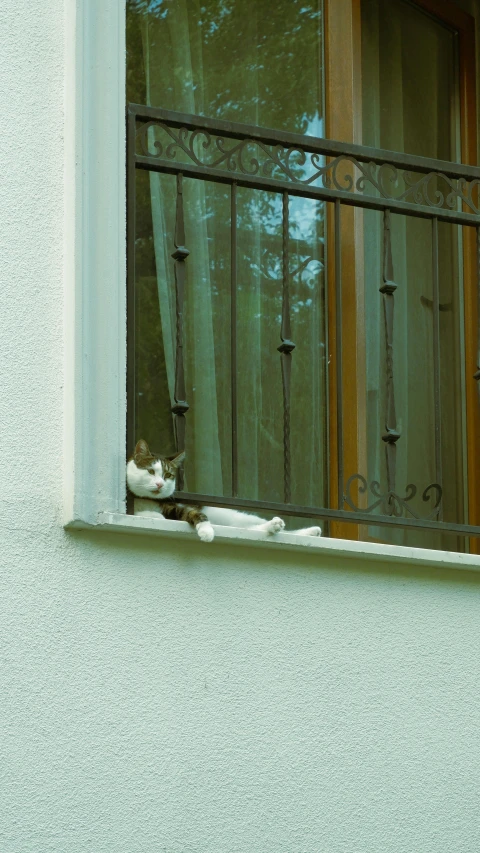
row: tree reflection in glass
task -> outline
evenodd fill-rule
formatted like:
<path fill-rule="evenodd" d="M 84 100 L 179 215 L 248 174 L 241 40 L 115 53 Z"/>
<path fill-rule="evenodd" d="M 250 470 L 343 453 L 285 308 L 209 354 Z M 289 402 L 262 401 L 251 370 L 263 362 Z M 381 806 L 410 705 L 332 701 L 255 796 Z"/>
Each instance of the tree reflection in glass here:
<path fill-rule="evenodd" d="M 323 134 L 322 11 L 320 2 L 220 0 L 203 5 L 192 0 L 127 0 L 127 98 L 130 102 L 316 136 Z M 221 184 L 184 178 L 185 230 L 188 249 L 184 352 L 188 403 L 186 489 L 226 495 L 231 493 L 231 436 L 232 432 L 230 338 L 231 285 L 230 280 L 230 188 Z M 237 194 L 237 364 L 239 495 L 254 499 L 283 500 L 283 401 L 279 352 L 282 300 L 282 195 L 239 187 Z M 324 275 L 324 205 L 308 199 L 289 199 L 289 265 L 292 336 L 296 346 L 292 356 L 291 438 L 292 452 L 292 502 L 322 505 L 326 499 L 326 370 Z M 174 371 L 174 286 L 172 253 L 175 210 L 175 177 L 140 171 L 137 175 L 136 312 L 137 434 L 164 451 L 174 450 L 171 406 Z"/>

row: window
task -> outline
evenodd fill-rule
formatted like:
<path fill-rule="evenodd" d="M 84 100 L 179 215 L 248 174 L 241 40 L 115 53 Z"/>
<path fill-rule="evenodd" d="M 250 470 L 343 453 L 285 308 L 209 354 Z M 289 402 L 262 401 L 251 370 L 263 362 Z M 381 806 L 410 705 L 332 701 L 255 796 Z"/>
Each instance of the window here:
<path fill-rule="evenodd" d="M 212 0 L 201 6 L 191 0 L 127 0 L 128 205 L 128 446 L 142 437 L 166 453 L 187 446 L 187 463 L 182 494 L 189 499 L 265 509 L 292 516 L 324 518 L 329 535 L 473 551 L 480 521 L 478 437 L 480 429 L 476 250 L 480 169 L 460 164 L 476 161 L 473 28 L 471 20 L 452 3 L 367 0 L 253 2 L 249 0 Z"/>

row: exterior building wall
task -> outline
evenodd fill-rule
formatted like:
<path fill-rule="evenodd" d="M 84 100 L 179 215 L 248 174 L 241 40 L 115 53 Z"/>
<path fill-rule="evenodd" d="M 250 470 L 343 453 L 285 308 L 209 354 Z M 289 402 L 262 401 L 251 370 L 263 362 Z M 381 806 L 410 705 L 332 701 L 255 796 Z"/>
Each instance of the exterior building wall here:
<path fill-rule="evenodd" d="M 4 0 L 2 10 L 0 180 L 2 264 L 0 357 L 2 364 L 0 515 L 0 777 L 1 781 L 0 846 L 2 853 L 345 853 L 471 853 L 478 849 L 480 769 L 479 726 L 480 574 L 408 565 L 240 546 L 62 529 L 64 358 L 64 210 L 64 3 L 60 0 Z"/>

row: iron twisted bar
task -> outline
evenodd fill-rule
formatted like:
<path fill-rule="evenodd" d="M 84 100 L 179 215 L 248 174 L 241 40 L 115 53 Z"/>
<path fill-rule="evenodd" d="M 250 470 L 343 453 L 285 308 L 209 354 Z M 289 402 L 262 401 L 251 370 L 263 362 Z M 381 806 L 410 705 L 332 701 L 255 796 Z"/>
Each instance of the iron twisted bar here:
<path fill-rule="evenodd" d="M 480 380 L 480 226 L 477 226 L 476 232 L 477 242 L 476 240 L 477 254 L 477 330 L 477 369 L 474 375 L 474 379 Z M 479 394 L 480 392 L 480 384 L 479 386 Z"/>
<path fill-rule="evenodd" d="M 231 186 L 231 307 L 230 311 L 231 327 L 231 407 L 232 429 L 232 445 L 231 449 L 232 461 L 232 495 L 236 498 L 238 490 L 238 458 L 237 435 L 237 345 L 236 334 L 237 316 L 237 185 L 234 181 Z"/>
<path fill-rule="evenodd" d="M 338 198 L 335 202 L 334 247 L 335 287 L 335 340 L 336 362 L 336 398 L 337 472 L 338 506 L 341 511 L 344 501 L 344 469 L 343 446 L 343 371 L 342 354 L 343 350 L 342 343 L 342 299 L 341 234 L 341 204 Z"/>
<path fill-rule="evenodd" d="M 428 518 L 406 518 L 393 515 L 371 515 L 366 511 L 337 510 L 323 507 L 317 507 L 261 501 L 185 492 L 176 492 L 175 496 L 179 501 L 195 505 L 228 507 L 255 510 L 267 510 L 279 515 L 292 516 L 297 516 L 358 524 L 377 525 L 403 529 L 429 530 L 459 536 L 471 536 L 480 537 L 480 526 L 469 525 L 446 522 L 439 523 Z M 423 491 L 424 500 L 429 501 L 428 490 L 439 488 L 437 484 L 432 484 Z"/>
<path fill-rule="evenodd" d="M 183 350 L 183 315 L 185 288 L 185 261 L 189 254 L 189 250 L 185 246 L 184 210 L 183 205 L 183 176 L 180 171 L 177 176 L 176 219 L 174 240 L 175 250 L 172 255 L 175 261 L 176 309 L 176 357 L 174 403 L 171 410 L 175 417 L 175 431 L 176 447 L 179 452 L 185 449 L 185 414 L 190 407 L 186 401 Z M 181 469 L 177 478 L 179 489 L 183 488 L 183 477 Z"/>
<path fill-rule="evenodd" d="M 438 220 L 435 216 L 432 220 L 432 239 L 433 303 L 433 355 L 434 377 L 434 419 L 435 441 L 435 475 L 437 483 L 442 484 L 442 464 L 441 451 L 442 447 L 441 434 L 441 407 L 440 366 L 441 353 L 440 348 L 440 313 L 439 290 L 439 269 Z M 438 515 L 441 517 L 441 507 Z"/>
<path fill-rule="evenodd" d="M 383 296 L 385 327 L 386 353 L 386 407 L 385 432 L 382 436 L 385 446 L 388 494 L 395 495 L 396 465 L 396 443 L 400 437 L 400 433 L 397 429 L 393 367 L 393 338 L 394 316 L 394 293 L 397 288 L 394 278 L 391 241 L 391 223 L 390 210 L 385 210 L 383 226 L 383 283 L 379 289 Z M 394 514 L 394 502 L 392 497 L 392 503 L 389 514 Z"/>
<path fill-rule="evenodd" d="M 277 349 L 281 354 L 282 383 L 283 391 L 284 421 L 284 497 L 285 503 L 290 503 L 291 495 L 291 466 L 290 443 L 290 395 L 291 373 L 291 354 L 295 346 L 291 339 L 290 302 L 289 287 L 289 198 L 288 193 L 284 191 L 283 198 L 282 223 L 283 286 L 282 304 L 281 343 Z"/>

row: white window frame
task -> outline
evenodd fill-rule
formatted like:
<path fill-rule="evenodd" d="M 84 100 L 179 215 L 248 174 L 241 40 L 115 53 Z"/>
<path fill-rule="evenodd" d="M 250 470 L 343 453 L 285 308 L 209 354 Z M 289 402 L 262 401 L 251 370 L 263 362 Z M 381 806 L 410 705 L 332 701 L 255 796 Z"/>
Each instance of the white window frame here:
<path fill-rule="evenodd" d="M 65 196 L 66 200 L 64 256 L 65 300 L 64 304 L 65 356 L 64 425 L 64 483 L 63 526 L 197 540 L 186 523 L 127 516 L 125 496 L 126 432 L 126 114 L 125 91 L 125 0 L 67 0 L 65 20 Z M 321 555 L 384 563 L 403 563 L 480 571 L 480 556 L 363 542 L 279 534 L 272 538 L 260 532 L 217 527 L 215 542 L 280 548 L 292 551 L 315 551 L 317 560 Z"/>
<path fill-rule="evenodd" d="M 65 225 L 65 348 L 66 356 L 64 446 L 64 524 L 97 524 L 102 512 L 125 513 L 126 329 L 125 261 L 126 257 L 125 120 L 125 0 L 68 0 L 66 8 L 65 173 L 66 220 Z"/>

